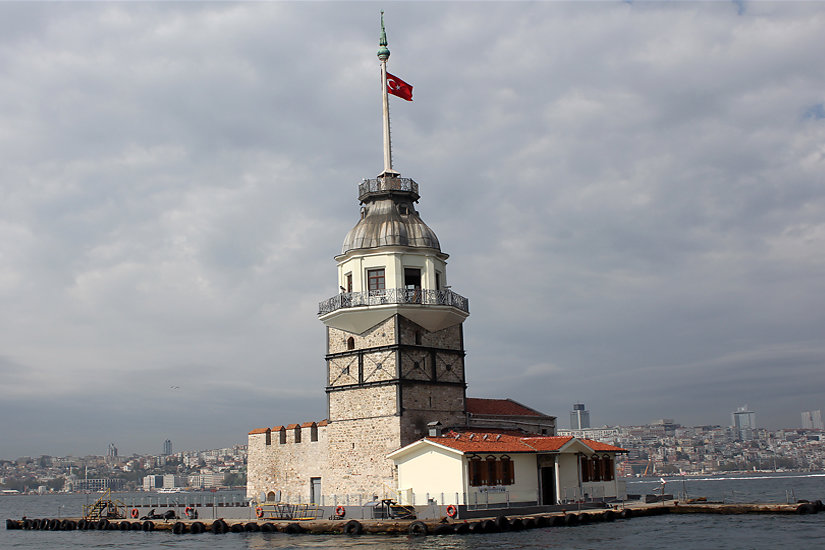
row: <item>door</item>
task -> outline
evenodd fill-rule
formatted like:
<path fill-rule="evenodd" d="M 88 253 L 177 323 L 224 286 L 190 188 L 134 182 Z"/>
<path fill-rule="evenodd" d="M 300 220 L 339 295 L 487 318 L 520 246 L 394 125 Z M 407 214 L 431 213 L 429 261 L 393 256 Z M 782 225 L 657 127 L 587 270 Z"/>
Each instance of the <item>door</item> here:
<path fill-rule="evenodd" d="M 421 270 L 416 268 L 404 268 L 404 285 L 407 303 L 421 303 Z"/>
<path fill-rule="evenodd" d="M 554 466 L 544 467 L 540 468 L 541 474 L 541 493 L 542 497 L 541 502 L 542 505 L 551 505 L 556 504 L 555 499 L 555 475 Z"/>
<path fill-rule="evenodd" d="M 314 477 L 310 479 L 311 488 L 310 489 L 310 504 L 321 505 L 321 477 Z"/>

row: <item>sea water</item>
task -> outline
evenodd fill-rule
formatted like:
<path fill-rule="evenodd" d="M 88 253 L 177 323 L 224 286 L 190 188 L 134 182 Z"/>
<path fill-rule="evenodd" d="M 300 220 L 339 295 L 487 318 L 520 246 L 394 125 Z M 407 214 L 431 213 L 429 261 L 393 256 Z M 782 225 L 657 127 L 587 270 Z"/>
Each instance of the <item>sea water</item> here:
<path fill-rule="evenodd" d="M 73 531 L 41 531 L 5 530 L 5 521 L 0 528 L 0 549 L 12 548 L 27 549 L 58 548 L 75 549 L 118 548 L 139 549 L 144 548 L 209 549 L 310 549 L 314 548 L 403 549 L 507 549 L 511 548 L 624 549 L 700 548 L 705 549 L 752 549 L 821 547 L 825 542 L 825 512 L 812 515 L 667 515 L 568 527 L 552 527 L 525 531 L 489 534 L 416 537 L 319 535 L 289 535 L 282 533 L 173 534 L 169 532 Z M 825 474 L 752 474 L 698 478 L 666 478 L 665 492 L 674 495 L 686 491 L 689 498 L 704 496 L 710 500 L 730 502 L 785 502 L 798 499 L 825 500 Z M 77 516 L 87 499 L 94 499 L 97 495 L 0 496 L 0 518 Z M 628 493 L 659 493 L 662 482 L 658 478 L 627 481 Z"/>

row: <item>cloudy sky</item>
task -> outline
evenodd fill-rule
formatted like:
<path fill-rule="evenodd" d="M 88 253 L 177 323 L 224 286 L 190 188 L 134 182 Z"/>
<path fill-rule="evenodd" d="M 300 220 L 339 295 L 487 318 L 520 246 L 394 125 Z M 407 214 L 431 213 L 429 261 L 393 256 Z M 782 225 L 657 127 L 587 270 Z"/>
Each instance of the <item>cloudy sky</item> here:
<path fill-rule="evenodd" d="M 638 424 L 669 416 L 684 424 L 729 424 L 731 411 L 747 402 L 763 427 L 800 426 L 800 411 L 825 407 L 825 59 L 822 55 L 825 4 L 821 3 L 207 3 L 1 3 L 0 13 L 0 459 L 25 455 L 104 454 L 110 440 L 124 453 L 158 452 L 167 437 L 179 451 L 243 443 L 250 428 L 325 418 L 323 330 L 316 304 L 338 291 L 334 256 L 358 216 L 357 183 L 382 169 L 377 47 L 379 9 L 385 8 L 393 72 L 415 86 L 412 104 L 391 97 L 395 166 L 421 185 L 420 212 L 450 255 L 449 284 L 471 302 L 466 328 L 468 396 L 509 397 L 559 417 L 563 428 L 573 401 L 586 402 L 594 424 Z"/>

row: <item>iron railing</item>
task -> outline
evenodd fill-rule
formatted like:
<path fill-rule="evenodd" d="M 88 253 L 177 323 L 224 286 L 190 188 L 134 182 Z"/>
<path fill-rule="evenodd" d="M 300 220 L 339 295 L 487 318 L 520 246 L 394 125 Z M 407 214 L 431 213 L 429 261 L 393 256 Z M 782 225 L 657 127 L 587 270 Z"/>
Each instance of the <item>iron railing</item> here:
<path fill-rule="evenodd" d="M 412 178 L 388 177 L 382 177 L 384 178 L 364 179 L 358 187 L 359 200 L 363 200 L 368 196 L 375 193 L 390 191 L 401 191 L 413 193 L 418 198 L 418 185 Z"/>
<path fill-rule="evenodd" d="M 469 313 L 469 303 L 468 299 L 450 290 L 436 290 L 396 288 L 392 289 L 376 290 L 365 292 L 345 292 L 332 297 L 320 303 L 318 315 L 324 315 L 343 308 L 390 304 L 411 304 L 452 306 L 465 312 Z"/>

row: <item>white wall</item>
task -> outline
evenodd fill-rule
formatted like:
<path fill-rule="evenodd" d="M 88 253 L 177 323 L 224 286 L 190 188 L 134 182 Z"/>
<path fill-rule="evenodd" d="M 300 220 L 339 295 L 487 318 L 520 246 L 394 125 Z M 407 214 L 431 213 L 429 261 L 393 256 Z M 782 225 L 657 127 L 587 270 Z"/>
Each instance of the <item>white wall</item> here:
<path fill-rule="evenodd" d="M 488 503 L 495 504 L 508 502 L 536 502 L 538 498 L 538 475 L 537 458 L 535 454 L 512 454 L 508 455 L 513 462 L 514 472 L 514 485 L 499 486 L 506 492 L 491 492 L 483 487 L 467 487 L 467 504 L 471 505 Z"/>
<path fill-rule="evenodd" d="M 415 504 L 426 504 L 427 493 L 440 504 L 456 504 L 456 492 L 460 498 L 464 491 L 464 474 L 461 456 L 446 450 L 428 445 L 414 451 L 400 459 L 396 459 L 398 466 L 398 487 L 402 494 L 402 500 L 406 504 L 410 504 L 410 493 L 415 493 Z M 442 502 L 442 492 L 444 497 Z"/>

